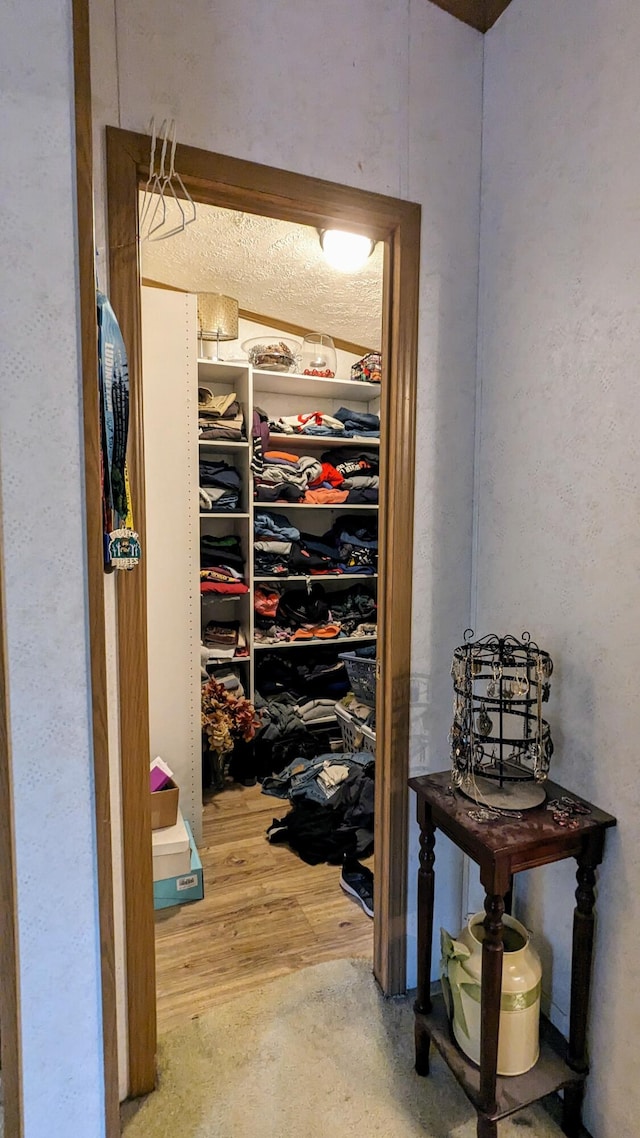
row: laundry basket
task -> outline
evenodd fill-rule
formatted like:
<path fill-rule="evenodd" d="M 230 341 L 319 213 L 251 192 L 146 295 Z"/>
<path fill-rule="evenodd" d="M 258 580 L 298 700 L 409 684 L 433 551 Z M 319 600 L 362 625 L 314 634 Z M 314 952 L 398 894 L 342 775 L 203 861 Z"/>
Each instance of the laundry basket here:
<path fill-rule="evenodd" d="M 376 657 L 366 657 L 353 653 L 340 653 L 339 658 L 344 661 L 350 683 L 354 693 L 359 700 L 370 705 L 374 705 L 376 701 Z"/>
<path fill-rule="evenodd" d="M 340 725 L 345 752 L 365 750 L 375 756 L 376 735 L 372 730 L 360 721 L 338 702 L 335 706 L 336 716 Z"/>

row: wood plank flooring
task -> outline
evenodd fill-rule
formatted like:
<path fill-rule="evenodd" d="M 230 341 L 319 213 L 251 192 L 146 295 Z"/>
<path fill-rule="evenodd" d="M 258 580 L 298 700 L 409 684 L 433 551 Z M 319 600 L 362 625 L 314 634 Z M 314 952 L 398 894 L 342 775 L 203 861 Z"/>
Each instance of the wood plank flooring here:
<path fill-rule="evenodd" d="M 339 867 L 326 865 L 308 866 L 285 846 L 269 844 L 264 834 L 273 817 L 282 817 L 288 810 L 288 802 L 262 794 L 260 786 L 247 788 L 231 782 L 223 792 L 211 797 L 204 809 L 203 840 L 199 849 L 204 868 L 205 900 L 156 913 L 157 1010 L 159 1031 L 167 1030 L 211 1007 L 279 976 L 322 961 L 354 956 L 373 959 L 373 922 L 339 887 Z"/>

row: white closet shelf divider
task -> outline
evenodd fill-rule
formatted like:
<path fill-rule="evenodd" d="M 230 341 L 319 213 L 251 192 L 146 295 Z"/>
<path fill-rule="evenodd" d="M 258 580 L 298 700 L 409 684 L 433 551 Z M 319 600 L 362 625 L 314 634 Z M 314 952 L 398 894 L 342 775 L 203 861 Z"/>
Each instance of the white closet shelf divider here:
<path fill-rule="evenodd" d="M 324 436 L 297 434 L 291 435 L 283 433 L 270 432 L 270 443 L 276 443 L 286 449 L 285 444 L 293 446 L 297 449 L 301 447 L 326 450 L 331 448 L 356 447 L 362 450 L 369 448 L 377 448 L 381 445 L 379 438 L 342 438 L 338 435 L 332 436 Z"/>
<path fill-rule="evenodd" d="M 296 648 L 313 647 L 315 648 L 322 645 L 337 647 L 343 645 L 376 643 L 377 636 L 356 636 L 354 637 L 316 638 L 292 641 L 281 641 L 272 643 L 254 642 L 254 651 L 269 649 L 273 651 Z"/>
<path fill-rule="evenodd" d="M 247 379 L 249 363 L 218 361 L 201 357 L 197 361 L 199 380 L 224 383 L 235 383 L 238 379 Z"/>
<path fill-rule="evenodd" d="M 307 376 L 295 373 L 283 373 L 271 371 L 264 371 L 253 368 L 253 385 L 255 390 L 304 398 L 312 397 L 351 400 L 358 402 L 367 402 L 379 398 L 381 393 L 381 384 L 335 378 L 326 378 Z"/>
<path fill-rule="evenodd" d="M 236 441 L 226 441 L 222 439 L 218 440 L 212 439 L 199 439 L 199 447 L 225 452 L 226 451 L 247 449 L 249 444 L 246 440 Z"/>
<path fill-rule="evenodd" d="M 334 503 L 296 503 L 284 501 L 266 502 L 262 502 L 256 501 L 253 506 L 260 511 L 272 509 L 279 510 L 334 510 L 355 512 L 376 510 L 380 507 L 376 504 Z M 230 516 L 240 516 L 238 515 L 227 515 Z"/>
<path fill-rule="evenodd" d="M 377 574 L 353 574 L 341 573 L 339 574 L 288 575 L 264 576 L 254 576 L 253 580 L 257 582 L 268 582 L 273 583 L 280 582 L 284 584 L 295 582 L 320 582 L 328 581 L 332 582 L 349 581 L 375 581 L 379 578 Z"/>
<path fill-rule="evenodd" d="M 247 519 L 251 515 L 247 512 L 223 511 L 224 512 L 205 511 L 200 513 L 199 516 L 202 519 L 227 519 L 242 518 Z"/>

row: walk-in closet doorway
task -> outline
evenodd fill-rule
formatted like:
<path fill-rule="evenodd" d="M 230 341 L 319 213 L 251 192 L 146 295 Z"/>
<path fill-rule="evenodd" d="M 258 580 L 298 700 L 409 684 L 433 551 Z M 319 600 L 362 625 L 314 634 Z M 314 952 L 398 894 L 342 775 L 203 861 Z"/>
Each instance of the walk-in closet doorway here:
<path fill-rule="evenodd" d="M 390 995 L 404 990 L 406 943 L 407 796 L 412 558 L 420 207 L 406 202 L 185 147 L 177 147 L 176 165 L 194 201 L 324 229 L 331 226 L 361 232 L 384 244 L 384 271 L 380 462 L 385 476 L 379 516 L 380 559 L 378 598 L 379 659 L 375 825 L 376 854 L 374 948 L 374 972 L 383 991 Z M 130 1094 L 134 1096 L 149 1092 L 155 1084 L 156 1023 L 150 815 L 148 789 L 149 739 L 146 576 L 140 571 L 119 576 L 117 593 L 122 784 L 128 1026 Z M 137 529 L 145 548 L 145 489 L 142 405 L 142 330 L 140 254 L 138 236 L 138 196 L 148 177 L 151 138 L 111 128 L 107 130 L 110 294 L 129 352 L 131 419 L 128 458 Z"/>

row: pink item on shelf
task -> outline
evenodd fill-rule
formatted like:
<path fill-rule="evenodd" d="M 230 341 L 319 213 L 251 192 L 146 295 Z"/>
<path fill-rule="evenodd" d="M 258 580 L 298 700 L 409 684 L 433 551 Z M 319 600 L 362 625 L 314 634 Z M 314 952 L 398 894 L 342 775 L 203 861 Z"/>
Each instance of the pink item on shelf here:
<path fill-rule="evenodd" d="M 150 788 L 152 793 L 162 789 L 170 780 L 170 776 L 165 773 L 160 767 L 153 767 L 150 771 Z"/>

